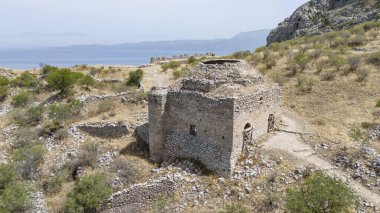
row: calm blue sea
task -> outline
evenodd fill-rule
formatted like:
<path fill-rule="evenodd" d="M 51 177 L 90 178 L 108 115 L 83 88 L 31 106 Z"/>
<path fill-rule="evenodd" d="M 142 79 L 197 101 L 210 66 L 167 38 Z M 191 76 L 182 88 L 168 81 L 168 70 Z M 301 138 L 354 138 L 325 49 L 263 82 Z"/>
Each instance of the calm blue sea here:
<path fill-rule="evenodd" d="M 149 64 L 151 56 L 170 56 L 183 54 L 187 54 L 191 55 L 196 52 L 188 51 L 128 51 L 124 50 L 120 51 L 109 51 L 101 52 L 84 50 L 78 51 L 65 51 L 60 50 L 58 51 L 49 49 L 51 50 L 34 50 L 0 51 L 0 67 L 1 67 L 25 70 L 39 67 L 40 63 L 61 67 L 69 67 L 80 64 L 95 65 L 136 65 Z M 219 55 L 224 55 L 229 53 L 216 53 Z"/>

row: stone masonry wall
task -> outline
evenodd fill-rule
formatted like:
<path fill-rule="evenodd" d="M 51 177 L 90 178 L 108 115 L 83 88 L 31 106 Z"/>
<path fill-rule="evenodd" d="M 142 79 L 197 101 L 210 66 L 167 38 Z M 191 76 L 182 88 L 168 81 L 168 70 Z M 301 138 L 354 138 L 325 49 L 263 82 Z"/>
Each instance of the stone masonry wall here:
<path fill-rule="evenodd" d="M 158 179 L 149 181 L 145 183 L 132 185 L 132 186 L 128 188 L 118 192 L 114 193 L 108 201 L 102 208 L 101 212 L 106 213 L 134 213 L 145 212 L 149 210 L 154 202 L 161 196 L 169 196 L 177 190 L 186 180 L 182 175 L 175 173 L 160 178 Z"/>
<path fill-rule="evenodd" d="M 268 123 L 268 119 L 270 114 L 274 114 L 276 116 L 280 113 L 281 97 L 281 92 L 280 87 L 277 85 L 270 88 L 263 89 L 255 93 L 241 98 L 235 101 L 234 120 L 234 128 L 233 132 L 234 136 L 233 142 L 234 146 L 231 158 L 232 165 L 235 165 L 235 163 L 242 151 L 243 141 L 243 133 L 245 125 L 248 123 L 253 127 L 252 138 L 253 142 L 261 136 L 267 133 Z"/>
<path fill-rule="evenodd" d="M 214 171 L 220 175 L 228 177 L 231 171 L 230 158 L 231 152 L 224 148 L 219 145 L 211 143 L 208 141 L 204 141 L 197 137 L 189 135 L 182 135 L 174 133 L 169 135 L 167 141 L 165 145 L 165 161 L 173 161 L 177 159 L 191 159 L 196 160 L 200 162 L 208 169 Z"/>
<path fill-rule="evenodd" d="M 117 123 L 109 123 L 102 122 L 98 123 L 95 123 L 79 124 L 75 127 L 87 133 L 92 136 L 96 137 L 105 138 L 118 138 L 123 136 L 129 133 L 129 126 L 127 122 Z"/>
<path fill-rule="evenodd" d="M 168 117 L 169 121 L 167 122 L 168 128 L 171 132 L 168 133 L 177 133 L 183 135 L 190 135 L 190 125 L 196 125 L 197 137 L 203 140 L 206 140 L 213 144 L 217 144 L 226 149 L 230 150 L 232 146 L 232 137 L 233 105 L 233 99 L 215 99 L 206 97 L 198 93 L 186 91 L 172 91 L 168 93 L 168 107 L 169 113 Z"/>

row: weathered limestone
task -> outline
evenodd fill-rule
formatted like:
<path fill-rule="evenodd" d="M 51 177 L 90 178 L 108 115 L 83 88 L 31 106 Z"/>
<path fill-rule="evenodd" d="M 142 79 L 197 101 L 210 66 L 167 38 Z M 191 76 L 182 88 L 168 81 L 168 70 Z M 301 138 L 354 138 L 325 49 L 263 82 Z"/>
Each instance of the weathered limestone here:
<path fill-rule="evenodd" d="M 201 63 L 192 70 L 190 77 L 167 88 L 154 88 L 149 95 L 149 144 L 151 159 L 157 162 L 174 160 L 178 158 L 183 159 L 193 159 L 199 161 L 209 169 L 219 174 L 227 177 L 232 174 L 237 160 L 247 145 L 262 135 L 273 129 L 273 119 L 279 113 L 281 100 L 281 91 L 279 85 L 265 82 L 262 76 L 250 67 L 247 62 L 236 60 L 213 60 Z"/>

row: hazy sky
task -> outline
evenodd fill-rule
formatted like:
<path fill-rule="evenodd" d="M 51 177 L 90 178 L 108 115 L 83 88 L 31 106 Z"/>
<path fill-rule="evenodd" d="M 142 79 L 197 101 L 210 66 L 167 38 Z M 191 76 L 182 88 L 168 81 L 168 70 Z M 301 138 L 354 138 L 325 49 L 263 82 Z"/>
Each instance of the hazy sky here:
<path fill-rule="evenodd" d="M 281 21 L 288 16 L 299 6 L 308 0 L 178 0 L 0 0 L 0 49 L 19 48 L 29 48 L 53 46 L 63 46 L 77 44 L 115 44 L 129 42 L 183 39 L 205 39 L 228 38 L 240 32 L 262 29 L 272 29 Z"/>

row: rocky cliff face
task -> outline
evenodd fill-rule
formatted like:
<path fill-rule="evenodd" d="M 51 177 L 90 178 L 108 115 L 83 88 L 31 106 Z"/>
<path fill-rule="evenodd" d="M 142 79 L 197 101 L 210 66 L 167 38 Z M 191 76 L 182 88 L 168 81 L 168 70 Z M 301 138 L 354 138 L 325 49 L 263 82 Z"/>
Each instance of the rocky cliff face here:
<path fill-rule="evenodd" d="M 267 38 L 267 43 L 270 44 L 275 42 L 279 42 L 307 35 L 314 35 L 335 30 L 339 30 L 367 21 L 378 19 L 380 10 L 380 0 L 311 0 L 300 7 L 289 17 L 279 24 L 278 27 L 271 31 L 271 32 Z"/>

